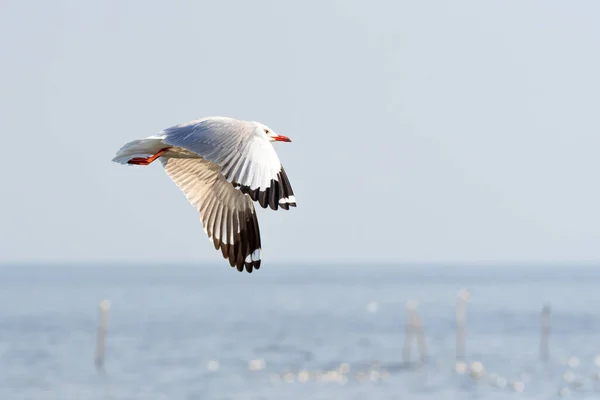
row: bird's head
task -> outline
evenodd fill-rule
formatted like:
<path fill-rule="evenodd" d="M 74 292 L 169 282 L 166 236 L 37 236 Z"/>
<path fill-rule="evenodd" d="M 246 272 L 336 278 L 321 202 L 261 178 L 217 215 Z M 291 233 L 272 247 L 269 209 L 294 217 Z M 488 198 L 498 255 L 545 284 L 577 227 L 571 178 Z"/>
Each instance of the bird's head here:
<path fill-rule="evenodd" d="M 259 134 L 263 134 L 267 136 L 267 140 L 271 142 L 279 141 L 282 142 L 291 142 L 291 140 L 287 137 L 276 133 L 268 127 L 262 124 L 258 124 L 259 126 Z"/>

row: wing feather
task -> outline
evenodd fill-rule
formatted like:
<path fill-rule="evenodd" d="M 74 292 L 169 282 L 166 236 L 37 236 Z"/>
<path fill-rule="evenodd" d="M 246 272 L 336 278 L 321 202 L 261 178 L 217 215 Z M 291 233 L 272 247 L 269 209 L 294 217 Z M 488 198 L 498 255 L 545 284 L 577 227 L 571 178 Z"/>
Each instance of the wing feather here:
<path fill-rule="evenodd" d="M 188 200 L 199 212 L 201 221 L 205 231 L 217 250 L 221 251 L 223 257 L 229 261 L 230 265 L 240 271 L 250 272 L 260 267 L 260 235 L 257 218 L 252 200 L 230 184 L 221 173 L 217 165 L 201 158 L 161 158 L 160 159 L 168 175 L 183 192 Z"/>

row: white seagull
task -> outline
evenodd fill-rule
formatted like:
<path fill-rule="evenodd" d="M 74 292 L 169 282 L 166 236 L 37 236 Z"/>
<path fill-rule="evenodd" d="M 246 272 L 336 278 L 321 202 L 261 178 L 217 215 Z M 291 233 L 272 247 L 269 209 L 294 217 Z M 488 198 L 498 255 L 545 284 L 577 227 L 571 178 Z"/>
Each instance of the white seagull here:
<path fill-rule="evenodd" d="M 224 258 L 239 271 L 245 270 L 249 273 L 261 266 L 261 244 L 259 228 L 253 201 L 257 201 L 263 208 L 269 207 L 274 210 L 297 206 L 293 191 L 285 171 L 271 143 L 276 141 L 291 142 L 286 136 L 279 135 L 263 124 L 252 121 L 244 121 L 226 117 L 208 117 L 167 128 L 157 135 L 127 143 L 117 153 L 114 162 L 131 165 L 148 165 L 158 158 L 169 176 L 181 189 L 190 203 L 197 209 L 205 232 L 217 250 L 221 250 Z"/>

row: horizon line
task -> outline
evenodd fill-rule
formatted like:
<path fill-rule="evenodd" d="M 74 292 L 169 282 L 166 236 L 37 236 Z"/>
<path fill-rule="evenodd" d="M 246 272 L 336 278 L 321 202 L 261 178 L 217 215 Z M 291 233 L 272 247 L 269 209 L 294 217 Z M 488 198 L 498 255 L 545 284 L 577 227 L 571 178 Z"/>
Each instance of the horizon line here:
<path fill-rule="evenodd" d="M 364 267 L 366 263 L 374 266 L 401 267 L 462 267 L 466 268 L 487 267 L 521 267 L 525 266 L 534 267 L 589 267 L 600 266 L 600 260 L 577 261 L 569 260 L 545 261 L 541 260 L 533 261 L 522 260 L 502 261 L 413 261 L 401 260 L 331 259 L 293 260 L 273 259 L 268 264 L 295 266 L 301 265 L 307 267 L 331 266 Z M 14 260 L 0 261 L 0 268 L 6 267 L 65 266 L 99 267 L 106 266 L 135 267 L 145 266 L 147 267 L 182 266 L 196 267 L 200 265 L 220 265 L 219 261 L 195 260 L 154 260 L 150 262 L 142 260 L 138 261 L 128 260 L 53 260 L 49 261 L 37 260 Z"/>

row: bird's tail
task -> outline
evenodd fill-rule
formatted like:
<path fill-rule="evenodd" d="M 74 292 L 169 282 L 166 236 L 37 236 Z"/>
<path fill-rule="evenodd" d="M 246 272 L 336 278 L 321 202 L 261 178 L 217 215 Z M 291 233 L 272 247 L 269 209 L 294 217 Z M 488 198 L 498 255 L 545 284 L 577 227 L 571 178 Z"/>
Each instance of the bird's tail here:
<path fill-rule="evenodd" d="M 153 136 L 139 140 L 135 140 L 125 144 L 118 151 L 112 161 L 123 164 L 127 164 L 127 162 L 133 158 L 140 157 L 148 157 L 155 154 L 165 147 L 163 140 L 163 136 Z"/>

